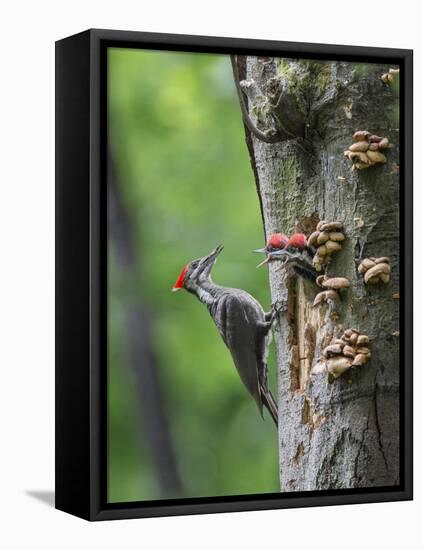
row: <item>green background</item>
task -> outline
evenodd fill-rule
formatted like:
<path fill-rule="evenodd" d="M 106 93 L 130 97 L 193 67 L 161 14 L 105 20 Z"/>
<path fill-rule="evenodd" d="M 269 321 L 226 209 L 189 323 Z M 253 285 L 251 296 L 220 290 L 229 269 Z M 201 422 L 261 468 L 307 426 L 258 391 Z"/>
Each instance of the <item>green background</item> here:
<path fill-rule="evenodd" d="M 184 265 L 192 259 L 205 255 L 221 242 L 226 246 L 212 274 L 216 283 L 245 289 L 258 299 L 266 310 L 270 307 L 267 271 L 254 269 L 260 258 L 250 252 L 263 244 L 263 231 L 258 200 L 228 56 L 146 51 L 114 48 L 108 50 L 109 135 L 118 191 L 131 223 L 136 251 L 136 265 L 132 272 L 123 271 L 117 261 L 113 243 L 109 239 L 108 299 L 108 500 L 112 502 L 179 497 L 193 497 L 274 492 L 279 490 L 278 473 L 277 431 L 266 410 L 262 419 L 254 402 L 240 381 L 227 349 L 205 307 L 186 291 L 172 293 L 171 288 Z M 164 494 L 157 480 L 157 469 L 144 433 L 146 419 L 142 408 L 134 369 L 129 362 L 127 333 L 124 318 L 131 301 L 140 298 L 149 309 L 153 349 L 158 362 L 162 394 L 182 487 L 178 494 Z M 270 360 L 271 382 L 274 386 L 274 365 Z"/>

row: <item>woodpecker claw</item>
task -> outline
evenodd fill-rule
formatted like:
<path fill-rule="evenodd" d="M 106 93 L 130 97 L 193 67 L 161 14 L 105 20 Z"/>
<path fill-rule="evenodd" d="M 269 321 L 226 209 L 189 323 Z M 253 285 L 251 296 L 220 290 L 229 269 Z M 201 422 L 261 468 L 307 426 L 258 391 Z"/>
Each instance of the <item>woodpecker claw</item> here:
<path fill-rule="evenodd" d="M 286 310 L 286 302 L 283 300 L 281 300 L 279 299 L 272 303 L 272 312 L 274 312 L 274 315 L 278 315 L 285 310 Z"/>

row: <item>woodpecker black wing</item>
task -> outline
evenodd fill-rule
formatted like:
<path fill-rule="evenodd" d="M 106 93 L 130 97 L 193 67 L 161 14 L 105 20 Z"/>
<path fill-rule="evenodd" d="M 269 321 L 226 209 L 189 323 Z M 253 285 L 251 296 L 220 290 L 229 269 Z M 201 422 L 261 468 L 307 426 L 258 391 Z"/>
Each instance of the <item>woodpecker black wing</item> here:
<path fill-rule="evenodd" d="M 243 383 L 256 402 L 261 414 L 263 406 L 259 377 L 259 369 L 258 352 L 263 347 L 264 335 L 257 330 L 257 322 L 265 322 L 264 311 L 258 302 L 246 292 L 240 290 L 228 289 L 231 291 L 222 294 L 210 308 L 210 312 L 223 339 L 230 352 L 236 368 Z"/>

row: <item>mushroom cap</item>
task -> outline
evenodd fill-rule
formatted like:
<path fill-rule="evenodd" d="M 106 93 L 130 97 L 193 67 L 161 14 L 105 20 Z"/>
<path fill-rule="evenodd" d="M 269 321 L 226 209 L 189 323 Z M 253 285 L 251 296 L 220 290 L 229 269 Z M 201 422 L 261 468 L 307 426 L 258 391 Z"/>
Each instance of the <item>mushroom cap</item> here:
<path fill-rule="evenodd" d="M 379 258 L 375 258 L 374 260 L 375 264 L 384 263 L 390 264 L 390 260 L 389 257 L 381 257 Z"/>
<path fill-rule="evenodd" d="M 351 344 L 356 344 L 358 339 L 358 335 L 357 333 L 353 333 L 350 337 L 349 339 Z"/>
<path fill-rule="evenodd" d="M 361 141 L 358 141 L 354 143 L 349 147 L 349 151 L 356 152 L 365 152 L 367 151 L 369 147 L 369 143 L 365 140 Z"/>
<path fill-rule="evenodd" d="M 345 235 L 341 232 L 330 232 L 329 235 L 329 239 L 333 241 L 342 241 L 345 239 Z"/>
<path fill-rule="evenodd" d="M 324 262 L 325 258 L 324 256 L 322 257 L 319 256 L 318 252 L 316 252 L 313 258 L 312 262 L 317 272 L 320 272 L 322 268 L 322 263 Z"/>
<path fill-rule="evenodd" d="M 321 257 L 324 257 L 327 253 L 328 251 L 326 247 L 326 244 L 321 244 L 317 249 L 317 255 Z"/>
<path fill-rule="evenodd" d="M 383 150 L 389 148 L 389 142 L 388 138 L 384 137 L 378 144 L 378 146 L 379 150 Z"/>
<path fill-rule="evenodd" d="M 324 244 L 329 239 L 329 235 L 327 232 L 321 231 L 318 236 L 317 239 L 317 244 L 320 245 Z"/>
<path fill-rule="evenodd" d="M 342 352 L 342 346 L 339 344 L 334 344 L 336 343 L 329 345 L 325 348 L 324 347 L 323 354 L 325 358 L 326 358 L 330 357 L 334 355 L 340 355 Z"/>
<path fill-rule="evenodd" d="M 335 231 L 339 230 L 343 228 L 343 223 L 338 221 L 328 222 L 324 221 L 326 222 L 319 222 L 322 224 L 319 228 L 320 231 L 329 231 L 327 232 Z"/>
<path fill-rule="evenodd" d="M 315 297 L 313 303 L 313 307 L 315 307 L 318 305 L 320 305 L 324 300 L 325 302 L 325 291 L 320 291 Z"/>
<path fill-rule="evenodd" d="M 379 275 L 369 278 L 366 284 L 373 285 L 379 283 L 381 281 L 380 276 L 381 275 Z"/>
<path fill-rule="evenodd" d="M 389 274 L 381 273 L 379 276 L 380 280 L 384 283 L 386 284 L 389 283 L 390 279 L 390 275 Z"/>
<path fill-rule="evenodd" d="M 347 288 L 350 286 L 350 282 L 347 278 L 341 277 L 335 277 L 331 278 L 328 278 L 323 281 L 321 285 L 325 288 L 332 289 L 336 289 Z"/>
<path fill-rule="evenodd" d="M 331 300 L 336 302 L 339 301 L 339 295 L 335 290 L 331 289 L 324 291 L 325 293 L 325 300 L 327 301 Z"/>
<path fill-rule="evenodd" d="M 369 338 L 367 335 L 361 334 L 360 336 L 359 334 L 357 341 L 357 345 L 361 345 L 368 344 L 369 342 Z"/>
<path fill-rule="evenodd" d="M 391 271 L 390 265 L 386 263 L 380 263 L 369 269 L 368 269 L 364 275 L 364 282 L 367 284 L 370 280 L 371 279 L 378 277 L 380 274 L 384 273 L 389 275 Z"/>
<path fill-rule="evenodd" d="M 326 302 L 330 300 L 335 301 L 339 301 L 339 296 L 335 290 L 325 290 L 320 292 L 316 295 L 313 303 L 313 307 L 314 307 L 322 303 L 322 302 Z"/>
<path fill-rule="evenodd" d="M 323 225 L 329 223 L 325 220 L 320 220 L 322 221 L 319 221 L 316 227 L 316 230 L 320 231 L 322 226 Z"/>
<path fill-rule="evenodd" d="M 342 356 L 337 357 L 329 358 L 326 363 L 328 372 L 332 374 L 334 378 L 337 378 L 343 374 L 347 370 L 352 367 L 352 362 L 349 358 Z"/>
<path fill-rule="evenodd" d="M 308 247 L 313 247 L 316 243 L 318 235 L 319 237 L 320 232 L 316 230 L 308 237 L 307 244 Z"/>
<path fill-rule="evenodd" d="M 367 163 L 361 162 L 355 162 L 352 167 L 352 170 L 360 170 L 369 168 L 372 165 L 370 160 L 369 158 Z"/>
<path fill-rule="evenodd" d="M 364 273 L 365 272 L 369 269 L 375 266 L 375 262 L 369 258 L 364 258 L 366 259 L 363 259 L 358 268 L 358 272 L 360 273 Z"/>
<path fill-rule="evenodd" d="M 370 156 L 366 153 L 358 151 L 354 151 L 356 152 L 351 152 L 347 155 L 350 160 L 354 162 L 359 162 L 363 163 L 368 164 Z M 377 153 L 380 154 L 382 153 Z"/>
<path fill-rule="evenodd" d="M 386 163 L 386 156 L 382 153 L 378 151 L 372 151 L 368 150 L 366 154 L 367 156 L 372 162 L 377 163 Z"/>
<path fill-rule="evenodd" d="M 362 131 L 357 131 L 354 133 L 352 137 L 353 141 L 357 141 L 368 140 L 369 136 L 371 135 L 370 132 L 369 132 L 365 130 L 360 130 Z"/>
<path fill-rule="evenodd" d="M 354 359 L 352 363 L 352 366 L 360 366 L 364 365 L 367 361 L 369 357 L 367 355 L 361 354 L 357 354 Z"/>
<path fill-rule="evenodd" d="M 369 138 L 369 142 L 373 143 L 377 142 L 376 143 L 380 142 L 383 138 L 379 136 L 375 135 L 370 135 Z"/>
<path fill-rule="evenodd" d="M 335 241 L 328 240 L 324 246 L 326 247 L 326 252 L 328 253 L 332 253 L 338 251 L 342 249 L 342 246 L 337 242 L 333 242 Z"/>
<path fill-rule="evenodd" d="M 356 354 L 356 352 L 354 348 L 348 345 L 345 345 L 342 351 L 343 355 L 349 357 L 354 358 Z"/>

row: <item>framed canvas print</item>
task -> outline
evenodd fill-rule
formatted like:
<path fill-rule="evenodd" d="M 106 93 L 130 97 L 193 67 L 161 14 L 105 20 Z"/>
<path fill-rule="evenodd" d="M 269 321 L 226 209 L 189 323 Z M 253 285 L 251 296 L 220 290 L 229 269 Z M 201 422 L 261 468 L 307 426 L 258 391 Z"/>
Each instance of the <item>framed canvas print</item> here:
<path fill-rule="evenodd" d="M 403 500 L 412 499 L 412 51 L 406 50 L 92 30 L 56 42 L 56 508 L 92 520 Z"/>

